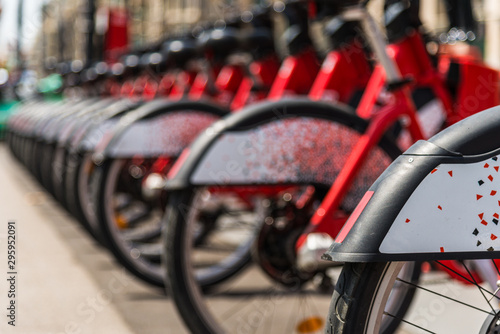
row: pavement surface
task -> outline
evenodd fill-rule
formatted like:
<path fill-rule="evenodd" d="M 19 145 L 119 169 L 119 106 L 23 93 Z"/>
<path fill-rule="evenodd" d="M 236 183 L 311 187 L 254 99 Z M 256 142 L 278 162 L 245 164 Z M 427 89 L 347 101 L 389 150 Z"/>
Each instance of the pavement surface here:
<path fill-rule="evenodd" d="M 174 305 L 162 289 L 150 286 L 135 278 L 122 269 L 109 252 L 98 245 L 73 218 L 58 205 L 41 187 L 23 166 L 13 158 L 5 145 L 0 143 L 0 333 L 45 334 L 58 334 L 117 333 L 121 334 L 144 333 L 188 333 L 177 314 Z M 412 305 L 408 320 L 424 326 L 432 325 L 435 333 L 477 333 L 487 316 L 480 312 L 476 314 L 471 313 L 470 308 L 455 304 L 448 299 L 440 299 L 437 295 L 419 291 Z M 469 299 L 477 306 L 488 310 L 484 300 L 475 287 L 463 285 L 452 280 L 442 272 L 436 272 L 423 279 L 423 286 L 458 299 Z M 424 332 L 414 326 L 404 325 L 396 332 L 400 334 L 415 334 Z M 12 240 L 15 235 L 15 262 L 8 262 L 8 242 Z M 260 273 L 252 269 L 241 278 L 253 282 Z"/>
<path fill-rule="evenodd" d="M 1 143 L 0 148 L 0 333 L 29 333 L 66 334 L 109 333 L 131 334 L 136 333 L 187 333 L 171 301 L 160 288 L 152 287 L 136 279 L 121 268 L 109 253 L 90 238 L 83 228 L 50 197 L 43 190 L 25 168 L 13 158 L 5 145 Z M 8 247 L 9 225 L 11 236 L 15 236 L 15 264 L 8 262 Z"/>

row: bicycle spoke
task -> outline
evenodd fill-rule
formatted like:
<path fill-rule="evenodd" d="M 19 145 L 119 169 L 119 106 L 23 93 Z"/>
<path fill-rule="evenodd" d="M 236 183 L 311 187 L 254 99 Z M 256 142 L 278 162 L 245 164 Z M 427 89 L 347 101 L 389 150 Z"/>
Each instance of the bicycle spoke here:
<path fill-rule="evenodd" d="M 238 302 L 230 309 L 221 315 L 220 318 L 225 320 L 230 319 L 237 313 L 241 313 L 246 309 L 253 305 L 252 302 L 256 300 L 256 298 L 254 297 L 250 299 L 243 298 Z M 229 289 L 226 293 L 230 291 Z"/>
<path fill-rule="evenodd" d="M 277 285 L 256 293 L 244 293 L 244 296 L 240 296 L 232 307 L 220 315 L 219 319 L 225 323 L 230 321 L 236 317 L 239 314 L 241 319 L 251 319 L 247 317 L 253 314 L 257 314 L 261 317 L 260 321 L 262 321 L 258 326 L 262 326 L 266 330 L 262 333 L 271 333 L 276 313 L 275 306 L 271 307 L 266 307 L 269 305 L 273 305 L 272 298 L 278 294 L 282 295 Z M 232 289 L 231 288 L 222 293 L 224 294 L 230 293 Z M 298 313 L 291 312 L 291 316 Z M 259 298 L 263 296 L 265 297 L 263 299 Z M 237 296 L 240 293 L 236 292 Z"/>
<path fill-rule="evenodd" d="M 427 292 L 434 294 L 438 296 L 455 302 L 468 307 L 487 314 L 492 314 L 489 312 L 484 310 L 456 299 L 447 296 L 437 292 L 412 283 L 399 278 L 396 278 L 396 280 Z M 495 314 L 495 312 L 492 313 Z"/>
<path fill-rule="evenodd" d="M 447 266 L 443 264 L 438 261 L 434 261 L 437 263 L 458 276 L 462 278 L 471 284 L 475 285 L 481 290 L 497 298 L 498 299 L 500 299 L 500 297 L 497 296 L 488 290 L 474 283 L 475 282 L 470 280 L 470 279 L 454 270 Z"/>
<path fill-rule="evenodd" d="M 434 261 L 438 264 L 450 271 L 462 278 L 468 282 L 472 284 L 473 284 L 473 280 L 472 282 L 470 279 L 454 270 L 447 266 L 443 264 L 439 261 Z"/>
<path fill-rule="evenodd" d="M 384 315 L 389 316 L 398 320 L 402 322 L 417 328 L 428 333 L 434 334 L 438 334 L 434 332 L 433 332 L 415 324 L 401 318 L 395 316 L 389 313 L 385 312 L 384 311 Z"/>
<path fill-rule="evenodd" d="M 299 307 L 299 311 L 291 312 L 290 311 L 289 318 L 289 319 L 287 323 L 290 324 L 286 327 L 288 327 L 287 331 L 288 333 L 292 333 L 294 330 L 293 326 L 295 317 L 299 314 L 300 314 L 300 306 L 299 304 L 298 309 Z M 298 303 L 300 304 L 300 300 Z"/>
<path fill-rule="evenodd" d="M 475 286 L 479 288 L 479 290 L 490 307 L 492 310 L 494 315 L 495 311 L 494 307 L 493 307 L 488 299 L 484 293 L 484 292 L 480 287 L 476 280 L 471 273 L 469 269 L 466 265 L 465 262 L 462 262 L 463 267 L 465 268 L 469 275 L 472 279 L 474 282 Z"/>

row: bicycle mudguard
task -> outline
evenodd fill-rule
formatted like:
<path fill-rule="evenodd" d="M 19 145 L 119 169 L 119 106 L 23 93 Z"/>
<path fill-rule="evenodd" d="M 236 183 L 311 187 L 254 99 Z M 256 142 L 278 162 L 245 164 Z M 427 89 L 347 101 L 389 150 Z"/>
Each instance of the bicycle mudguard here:
<path fill-rule="evenodd" d="M 350 108 L 321 102 L 316 102 L 303 98 L 291 98 L 274 102 L 266 102 L 251 106 L 214 124 L 201 135 L 179 159 L 173 167 L 166 185 L 168 190 L 176 190 L 193 186 L 236 185 L 312 184 L 329 187 L 343 165 L 348 155 L 366 128 L 367 122 L 355 116 Z M 361 171 L 362 177 L 357 177 L 357 182 L 363 182 L 364 186 L 352 187 L 362 191 L 357 193 L 354 191 L 347 196 L 346 205 L 354 208 L 359 198 L 376 178 L 394 158 L 399 155 L 397 148 L 387 144 L 388 150 L 393 152 L 391 160 L 377 150 L 373 158 L 374 163 Z M 386 137 L 382 142 L 389 141 Z"/>
<path fill-rule="evenodd" d="M 85 119 L 89 117 L 93 117 L 100 112 L 102 112 L 117 102 L 115 99 L 109 98 L 105 98 L 95 103 L 90 106 L 79 111 L 64 120 L 60 126 L 59 129 L 55 135 L 55 140 L 58 145 L 65 146 L 66 141 L 70 138 L 73 133 L 82 123 Z"/>
<path fill-rule="evenodd" d="M 192 142 L 198 133 L 229 112 L 210 103 L 190 101 L 171 101 L 164 99 L 159 99 L 147 103 L 125 114 L 111 130 L 104 134 L 102 139 L 95 148 L 94 161 L 98 164 L 108 158 L 125 158 L 137 155 L 144 157 L 156 157 L 161 155 L 178 156 L 183 149 Z"/>
<path fill-rule="evenodd" d="M 67 148 L 72 152 L 77 152 L 82 153 L 92 151 L 102 138 L 105 133 L 113 128 L 118 122 L 121 116 L 128 112 L 137 108 L 143 104 L 143 102 L 126 99 L 119 99 L 111 105 L 104 109 L 102 112 L 87 118 L 79 127 L 72 136 Z"/>
<path fill-rule="evenodd" d="M 90 99 L 86 99 L 79 102 L 74 105 L 64 106 L 68 109 L 63 110 L 63 112 L 56 116 L 46 124 L 43 135 L 42 140 L 47 143 L 53 144 L 53 143 L 57 142 L 60 132 L 64 126 L 67 121 L 77 114 L 93 108 L 97 105 L 101 105 L 101 100 L 96 98 L 92 98 Z"/>
<path fill-rule="evenodd" d="M 402 261 L 489 258 L 500 258 L 500 170 L 500 107 L 494 107 L 459 122 L 426 141 L 419 141 L 397 159 L 377 180 L 365 195 L 323 258 L 327 260 L 346 262 Z"/>

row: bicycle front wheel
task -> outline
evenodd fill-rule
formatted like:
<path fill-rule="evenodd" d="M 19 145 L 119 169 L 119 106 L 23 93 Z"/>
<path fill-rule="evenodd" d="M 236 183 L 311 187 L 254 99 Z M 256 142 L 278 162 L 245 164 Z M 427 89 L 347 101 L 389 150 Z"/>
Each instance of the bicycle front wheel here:
<path fill-rule="evenodd" d="M 330 307 L 327 333 L 358 334 L 374 334 L 386 332 L 383 319 L 398 319 L 397 333 L 494 333 L 498 331 L 500 315 L 498 311 L 498 292 L 487 284 L 476 281 L 471 274 L 478 263 L 474 260 L 459 262 L 467 273 L 461 277 L 470 284 L 451 278 L 439 268 L 448 269 L 446 261 L 436 261 L 432 263 L 434 269 L 421 277 L 418 282 L 405 278 L 405 266 L 402 262 L 356 263 L 346 264 L 335 289 Z M 417 291 L 407 314 L 399 314 L 392 304 L 395 298 L 391 298 L 402 289 Z M 498 267 L 494 260 L 478 260 L 485 261 L 496 272 Z"/>

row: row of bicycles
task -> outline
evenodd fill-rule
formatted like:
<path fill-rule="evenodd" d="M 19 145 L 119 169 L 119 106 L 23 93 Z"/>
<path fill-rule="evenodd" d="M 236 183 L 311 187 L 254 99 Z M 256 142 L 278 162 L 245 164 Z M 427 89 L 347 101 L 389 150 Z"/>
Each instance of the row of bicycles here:
<path fill-rule="evenodd" d="M 147 283 L 166 287 L 188 329 L 194 333 L 340 333 L 451 332 L 450 328 L 464 329 L 464 333 L 494 333 L 498 326 L 498 268 L 495 260 L 499 204 L 495 182 L 498 171 L 498 108 L 479 113 L 500 103 L 499 73 L 485 65 L 467 40 L 475 38 L 473 33 L 454 27 L 455 44 L 440 44 L 425 32 L 418 18 L 418 1 L 387 1 L 385 6 L 384 33 L 366 8 L 367 1 L 332 1 L 327 3 L 277 2 L 204 27 L 125 57 L 115 64 L 99 63 L 86 70 L 74 63 L 64 66 L 67 98 L 60 102 L 26 102 L 10 120 L 6 141 L 13 153 L 102 246 L 110 250 L 124 267 Z M 324 58 L 317 57 L 309 25 L 311 16 L 322 17 L 331 48 Z M 281 37 L 288 55 L 279 58 L 273 34 L 276 14 L 286 19 L 288 26 Z M 467 316 L 443 315 L 451 302 L 466 308 Z M 475 290 L 488 307 L 459 300 Z"/>

